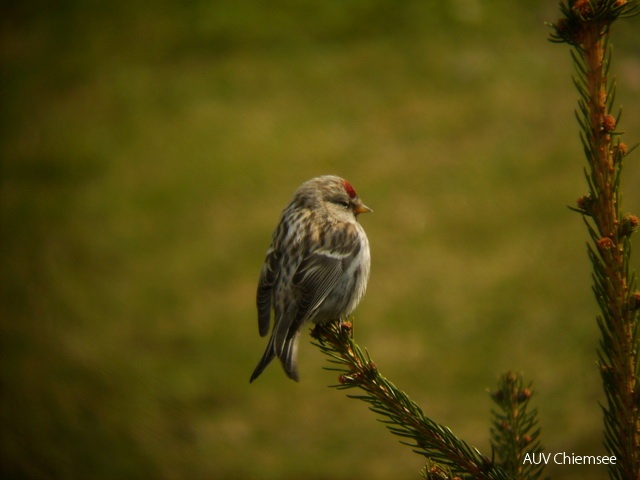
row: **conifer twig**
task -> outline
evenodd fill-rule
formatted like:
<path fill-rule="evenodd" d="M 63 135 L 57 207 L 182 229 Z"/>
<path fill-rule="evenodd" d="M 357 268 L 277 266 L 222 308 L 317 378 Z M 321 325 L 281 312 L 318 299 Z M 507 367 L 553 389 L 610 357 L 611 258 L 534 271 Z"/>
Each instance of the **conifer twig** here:
<path fill-rule="evenodd" d="M 492 411 L 493 417 L 491 432 L 491 444 L 500 461 L 500 465 L 517 480 L 535 480 L 543 474 L 544 463 L 535 464 L 531 461 L 526 461 L 526 455 L 538 455 L 542 453 L 543 449 L 539 440 L 540 430 L 538 426 L 536 409 L 528 410 L 529 404 L 532 394 L 531 385 L 525 387 L 521 376 L 508 372 L 501 377 L 496 391 L 492 392 L 491 397 L 499 408 L 499 411 Z"/>
<path fill-rule="evenodd" d="M 597 358 L 607 402 L 603 405 L 606 449 L 618 460 L 609 469 L 611 478 L 623 480 L 640 480 L 640 368 L 638 356 L 640 348 L 639 326 L 640 314 L 640 293 L 636 291 L 636 278 L 630 268 L 631 246 L 630 236 L 638 227 L 638 216 L 622 214 L 620 180 L 624 158 L 632 151 L 620 139 L 619 123 L 620 113 L 612 115 L 616 84 L 610 78 L 611 52 L 609 41 L 610 26 L 619 18 L 638 14 L 638 2 L 622 0 L 576 0 L 560 4 L 563 17 L 554 24 L 550 40 L 559 43 L 567 43 L 573 47 L 571 54 L 576 71 L 574 83 L 579 93 L 579 111 L 575 112 L 581 129 L 580 135 L 588 165 L 585 174 L 589 190 L 588 194 L 579 198 L 577 208 L 571 208 L 583 216 L 591 241 L 588 246 L 588 254 L 593 267 L 593 290 L 601 311 L 596 320 L 602 336 Z"/>
<path fill-rule="evenodd" d="M 490 459 L 483 455 L 477 450 L 455 436 L 450 429 L 437 423 L 425 416 L 421 409 L 403 392 L 382 376 L 366 351 L 362 350 L 352 339 L 350 323 L 333 322 L 325 324 L 318 324 L 311 335 L 317 340 L 316 344 L 334 366 L 327 368 L 339 372 L 339 384 L 333 386 L 339 389 L 350 389 L 357 388 L 365 393 L 358 395 L 347 395 L 351 398 L 362 400 L 370 404 L 370 409 L 384 418 L 380 420 L 394 434 L 406 439 L 402 442 L 414 448 L 415 452 L 426 457 L 432 462 L 427 474 L 433 478 L 442 475 L 446 478 L 451 475 L 468 478 L 487 479 L 508 479 L 508 475 Z"/>

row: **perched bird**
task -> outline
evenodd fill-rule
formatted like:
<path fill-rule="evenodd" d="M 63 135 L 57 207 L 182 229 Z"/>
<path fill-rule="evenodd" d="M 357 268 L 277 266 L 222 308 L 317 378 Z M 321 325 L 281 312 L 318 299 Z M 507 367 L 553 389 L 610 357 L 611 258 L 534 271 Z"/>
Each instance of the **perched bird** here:
<path fill-rule="evenodd" d="M 270 329 L 271 310 L 274 309 L 274 326 L 264 354 L 251 376 L 250 382 L 254 382 L 275 356 L 279 358 L 287 375 L 297 382 L 297 348 L 302 327 L 309 322 L 322 323 L 346 318 L 355 308 L 365 293 L 370 270 L 370 252 L 368 239 L 357 219 L 358 214 L 373 211 L 363 204 L 351 184 L 340 177 L 327 175 L 314 178 L 302 184 L 282 213 L 261 271 L 257 292 L 258 325 L 260 336 L 266 336 Z"/>

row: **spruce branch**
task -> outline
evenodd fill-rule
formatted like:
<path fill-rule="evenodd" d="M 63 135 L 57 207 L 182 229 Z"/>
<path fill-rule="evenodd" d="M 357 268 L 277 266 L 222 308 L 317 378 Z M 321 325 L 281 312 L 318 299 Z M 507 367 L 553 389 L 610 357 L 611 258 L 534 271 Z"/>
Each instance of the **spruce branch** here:
<path fill-rule="evenodd" d="M 449 428 L 439 424 L 424 415 L 421 409 L 408 396 L 380 374 L 376 366 L 367 353 L 354 342 L 350 322 L 317 324 L 312 333 L 320 350 L 327 355 L 332 366 L 326 369 L 339 372 L 339 384 L 332 386 L 338 389 L 360 389 L 364 394 L 352 394 L 347 397 L 368 402 L 370 410 L 384 418 L 380 420 L 394 434 L 403 438 L 401 442 L 412 447 L 415 452 L 426 457 L 429 462 L 425 472 L 426 478 L 451 478 L 506 479 L 511 477 L 490 459 L 457 437 Z"/>
<path fill-rule="evenodd" d="M 427 480 L 459 480 L 460 478 L 452 473 L 450 469 L 445 468 L 438 464 L 427 459 L 426 465 L 421 472 L 421 476 Z"/>
<path fill-rule="evenodd" d="M 531 385 L 525 386 L 522 376 L 508 372 L 500 378 L 497 389 L 490 395 L 499 408 L 499 411 L 492 410 L 491 444 L 500 461 L 500 465 L 517 480 L 525 479 L 532 480 L 538 479 L 543 473 L 544 463 L 536 464 L 530 461 L 525 463 L 526 455 L 539 455 L 544 451 L 539 439 L 540 433 L 538 425 L 536 409 L 528 410 L 529 404 L 532 394 Z"/>
<path fill-rule="evenodd" d="M 559 4 L 563 17 L 554 24 L 550 40 L 557 43 L 567 43 L 573 47 L 571 54 L 576 73 L 574 84 L 579 94 L 577 117 L 580 128 L 580 137 L 588 165 L 585 176 L 589 190 L 588 194 L 579 198 L 577 208 L 571 208 L 582 215 L 589 235 L 588 255 L 593 267 L 593 291 L 601 312 L 596 319 L 601 335 L 598 361 L 607 403 L 602 406 L 604 418 L 604 443 L 610 455 L 616 456 L 617 461 L 609 470 L 611 478 L 623 480 L 640 479 L 640 369 L 638 356 L 640 349 L 638 294 L 636 290 L 636 278 L 630 267 L 631 249 L 631 237 L 638 225 L 638 216 L 622 214 L 620 182 L 624 160 L 631 151 L 621 140 L 620 121 L 622 112 L 613 113 L 616 86 L 610 75 L 612 52 L 609 40 L 610 27 L 618 18 L 634 16 L 639 10 L 638 1 L 614 0 L 576 0 Z"/>

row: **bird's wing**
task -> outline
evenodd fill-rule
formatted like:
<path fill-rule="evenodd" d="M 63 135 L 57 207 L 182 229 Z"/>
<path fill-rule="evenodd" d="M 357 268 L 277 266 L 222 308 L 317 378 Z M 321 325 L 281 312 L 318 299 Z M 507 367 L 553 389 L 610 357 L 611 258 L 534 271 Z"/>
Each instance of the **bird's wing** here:
<path fill-rule="evenodd" d="M 270 248 L 267 253 L 266 258 L 261 271 L 257 291 L 257 298 L 258 320 L 259 332 L 261 336 L 267 335 L 269 331 L 270 323 L 273 288 L 279 274 L 280 266 L 280 253 Z"/>
<path fill-rule="evenodd" d="M 313 313 L 317 310 L 329 294 L 335 287 L 343 274 L 349 267 L 361 248 L 358 242 L 346 242 L 341 245 L 332 245 L 331 250 L 316 250 L 305 257 L 297 269 L 292 280 L 293 286 L 296 290 L 297 304 L 296 313 L 290 324 L 286 326 L 286 331 L 285 338 L 290 338 L 298 331 L 302 324 L 313 317 Z M 285 332 L 279 331 L 280 336 Z"/>
<path fill-rule="evenodd" d="M 295 303 L 287 305 L 287 312 L 283 312 L 282 317 L 276 320 L 273 334 L 275 351 L 277 356 L 283 360 L 285 366 L 295 360 L 286 360 L 294 358 L 295 351 L 289 350 L 296 346 L 295 338 L 301 327 L 321 304 L 336 285 L 345 267 L 344 262 L 347 257 L 343 254 L 326 251 L 317 251 L 306 256 L 299 265 L 292 279 L 293 296 L 295 297 Z"/>
<path fill-rule="evenodd" d="M 302 261 L 293 278 L 293 284 L 297 291 L 297 318 L 301 321 L 308 319 L 321 304 L 336 285 L 353 258 L 352 256 L 340 252 L 318 251 L 307 257 Z"/>

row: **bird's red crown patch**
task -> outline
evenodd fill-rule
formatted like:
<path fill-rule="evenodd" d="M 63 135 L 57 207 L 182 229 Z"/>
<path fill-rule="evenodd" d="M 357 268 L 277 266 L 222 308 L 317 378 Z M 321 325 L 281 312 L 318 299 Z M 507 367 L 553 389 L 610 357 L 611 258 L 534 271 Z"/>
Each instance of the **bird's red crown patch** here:
<path fill-rule="evenodd" d="M 343 183 L 346 191 L 350 198 L 355 198 L 357 195 L 355 190 L 351 184 L 346 180 L 345 179 Z"/>

